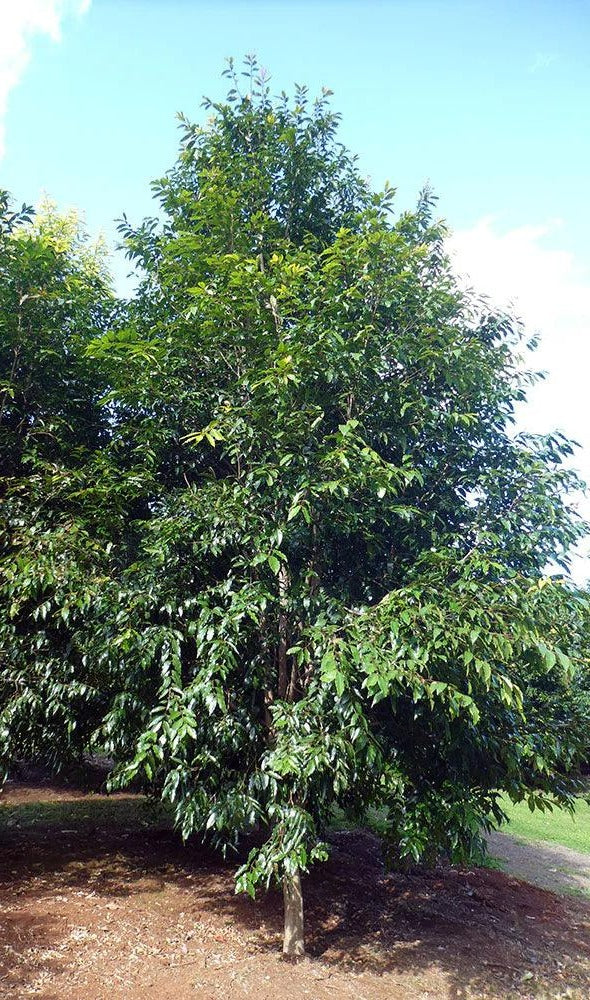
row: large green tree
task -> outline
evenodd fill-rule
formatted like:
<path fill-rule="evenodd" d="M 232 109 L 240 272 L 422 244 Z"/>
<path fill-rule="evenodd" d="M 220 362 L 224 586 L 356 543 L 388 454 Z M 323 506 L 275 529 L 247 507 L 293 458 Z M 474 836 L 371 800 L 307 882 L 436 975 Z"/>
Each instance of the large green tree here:
<path fill-rule="evenodd" d="M 576 482 L 563 463 L 572 450 L 564 438 L 516 435 L 512 418 L 530 380 L 519 359 L 520 325 L 461 290 L 444 253 L 444 227 L 433 218 L 433 197 L 425 191 L 415 212 L 393 217 L 393 190 L 372 193 L 336 136 L 338 120 L 325 95 L 311 104 L 304 88 L 272 100 L 267 82 L 250 60 L 244 87 L 230 66 L 231 90 L 203 127 L 183 119 L 178 163 L 155 187 L 164 221 L 121 226 L 128 253 L 143 275 L 137 294 L 84 349 L 103 379 L 104 439 L 68 481 L 46 533 L 61 568 L 58 587 L 33 564 L 30 532 L 13 543 L 1 567 L 14 612 L 3 633 L 8 664 L 22 657 L 33 628 L 44 638 L 61 628 L 70 645 L 62 653 L 77 700 L 81 743 L 105 746 L 117 762 L 113 784 L 142 779 L 171 806 L 183 835 L 203 834 L 227 851 L 250 833 L 255 846 L 236 877 L 239 890 L 282 881 L 285 895 L 285 953 L 301 955 L 304 945 L 300 873 L 328 852 L 326 833 L 337 809 L 362 822 L 370 805 L 381 810 L 383 836 L 393 859 L 468 858 L 480 849 L 482 831 L 501 818 L 501 792 L 538 804 L 570 802 L 585 735 L 575 712 L 540 711 L 539 688 L 549 683 L 555 706 L 588 655 L 586 606 L 566 583 L 543 576 L 549 563 L 567 568 L 567 553 L 582 531 L 567 499 Z M 70 693 L 64 677 L 47 713 L 38 715 L 37 744 L 54 731 Z M 3 719 L 8 742 L 19 692 L 8 669 Z M 37 674 L 27 691 L 57 667 L 38 637 Z M 76 545 L 64 529 L 75 525 Z"/>

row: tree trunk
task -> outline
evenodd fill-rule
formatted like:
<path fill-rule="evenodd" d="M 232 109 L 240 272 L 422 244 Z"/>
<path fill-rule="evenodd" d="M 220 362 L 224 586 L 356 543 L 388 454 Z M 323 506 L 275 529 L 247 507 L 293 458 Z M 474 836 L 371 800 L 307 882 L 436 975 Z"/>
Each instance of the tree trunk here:
<path fill-rule="evenodd" d="M 295 959 L 305 956 L 304 931 L 303 900 L 300 876 L 298 871 L 294 876 L 284 876 L 283 881 L 284 911 L 284 925 L 283 958 Z"/>

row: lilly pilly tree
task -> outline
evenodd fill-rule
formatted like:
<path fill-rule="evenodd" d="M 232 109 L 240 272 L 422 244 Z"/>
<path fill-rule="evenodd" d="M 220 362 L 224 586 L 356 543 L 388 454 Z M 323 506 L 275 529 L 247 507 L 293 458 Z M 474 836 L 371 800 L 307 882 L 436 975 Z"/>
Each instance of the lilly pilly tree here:
<path fill-rule="evenodd" d="M 250 90 L 240 95 L 237 82 L 203 129 L 182 120 L 183 140 L 178 164 L 155 188 L 167 220 L 161 230 L 150 220 L 136 232 L 123 226 L 129 252 L 146 275 L 126 326 L 95 345 L 95 354 L 117 361 L 133 353 L 133 366 L 115 365 L 112 394 L 120 441 L 139 448 L 155 479 L 147 518 L 136 526 L 139 547 L 116 593 L 118 635 L 110 647 L 121 672 L 121 699 L 135 683 L 145 718 L 130 760 L 117 774 L 121 783 L 143 773 L 172 805 L 184 836 L 200 830 L 225 847 L 257 828 L 259 842 L 237 876 L 241 890 L 282 879 L 285 895 L 285 952 L 303 952 L 300 872 L 326 854 L 325 832 L 336 804 L 360 819 L 371 804 L 384 810 L 391 847 L 398 857 L 470 856 L 502 791 L 568 802 L 566 770 L 575 764 L 576 746 L 551 719 L 528 714 L 521 691 L 532 672 L 551 672 L 563 686 L 570 670 L 568 634 L 540 582 L 547 560 L 562 558 L 579 531 L 565 501 L 571 479 L 561 466 L 570 446 L 559 438 L 518 438 L 510 431 L 513 408 L 526 389 L 514 352 L 521 332 L 509 317 L 492 315 L 460 291 L 442 251 L 443 228 L 431 219 L 431 199 L 424 194 L 416 212 L 391 222 L 392 191 L 372 195 L 335 138 L 336 120 L 323 97 L 310 107 L 305 91 L 274 101 L 252 65 Z M 119 701 L 104 723 L 116 756 L 130 755 L 116 743 L 127 713 Z"/>
<path fill-rule="evenodd" d="M 106 388 L 98 364 L 86 355 L 87 344 L 102 332 L 113 307 L 102 247 L 88 240 L 75 213 L 60 215 L 48 201 L 35 213 L 26 207 L 13 212 L 7 196 L 0 193 L 0 773 L 15 756 L 39 757 L 53 764 L 80 757 L 105 711 L 103 674 L 98 682 L 96 659 L 84 664 L 77 637 L 80 624 L 85 623 L 95 590 L 108 573 L 108 551 L 117 530 L 117 482 L 110 483 L 100 454 L 109 437 L 108 413 L 100 402 Z"/>
<path fill-rule="evenodd" d="M 584 642 L 568 628 L 575 596 L 564 585 L 541 576 L 549 560 L 564 561 L 580 530 L 566 502 L 573 479 L 562 467 L 571 447 L 561 438 L 514 437 L 511 416 L 527 385 L 514 352 L 521 333 L 510 317 L 494 315 L 460 290 L 443 252 L 444 227 L 432 220 L 432 199 L 425 193 L 415 211 L 392 221 L 392 191 L 374 195 L 359 176 L 354 161 L 336 141 L 337 120 L 324 97 L 311 106 L 303 89 L 274 101 L 252 62 L 246 94 L 234 76 L 227 103 L 208 106 L 212 117 L 202 129 L 182 119 L 183 140 L 177 165 L 155 188 L 166 221 L 122 228 L 130 255 L 142 268 L 144 280 L 126 315 L 90 346 L 108 381 L 109 440 L 102 452 L 104 497 L 115 483 L 135 484 L 126 529 L 115 533 L 111 560 L 75 632 L 76 657 L 103 687 L 104 716 L 92 734 L 118 761 L 115 784 L 141 777 L 172 807 L 183 835 L 203 834 L 227 850 L 250 832 L 255 846 L 237 876 L 239 890 L 282 881 L 285 897 L 285 953 L 297 956 L 304 948 L 300 873 L 327 854 L 326 831 L 337 807 L 362 822 L 370 805 L 380 808 L 391 858 L 471 857 L 504 792 L 537 803 L 569 803 L 581 744 L 565 720 L 529 708 L 527 681 L 550 674 L 555 690 L 566 689 L 574 660 L 588 655 Z M 96 492 L 85 495 L 80 515 L 91 538 L 97 508 Z"/>

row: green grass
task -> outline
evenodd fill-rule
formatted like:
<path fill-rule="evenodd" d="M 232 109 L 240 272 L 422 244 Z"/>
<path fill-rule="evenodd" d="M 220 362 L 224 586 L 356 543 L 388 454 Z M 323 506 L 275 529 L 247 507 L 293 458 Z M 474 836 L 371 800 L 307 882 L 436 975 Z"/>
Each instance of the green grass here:
<path fill-rule="evenodd" d="M 557 843 L 577 851 L 590 854 L 590 805 L 584 798 L 578 798 L 574 816 L 565 811 L 556 808 L 551 812 L 531 811 L 525 801 L 514 805 L 508 800 L 504 800 L 502 805 L 509 819 L 509 823 L 502 827 L 502 831 L 529 841 L 537 841 L 542 840 Z"/>
<path fill-rule="evenodd" d="M 505 862 L 498 858 L 494 856 L 490 855 L 486 855 L 481 861 L 481 867 L 496 871 L 505 871 Z"/>
<path fill-rule="evenodd" d="M 142 830 L 148 827 L 171 827 L 171 822 L 164 809 L 157 804 L 139 797 L 115 796 L 109 797 L 98 796 L 77 800 L 49 801 L 29 802 L 16 805 L 0 802 L 0 832 L 16 829 L 24 831 L 38 828 L 51 829 L 71 828 L 72 832 L 92 828 L 116 829 L 121 828 Z"/>

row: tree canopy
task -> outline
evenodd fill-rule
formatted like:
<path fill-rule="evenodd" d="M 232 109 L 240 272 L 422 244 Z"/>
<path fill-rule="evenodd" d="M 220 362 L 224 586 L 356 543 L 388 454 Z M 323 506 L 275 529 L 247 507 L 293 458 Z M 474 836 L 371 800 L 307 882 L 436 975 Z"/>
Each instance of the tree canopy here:
<path fill-rule="evenodd" d="M 501 793 L 539 805 L 571 803 L 578 764 L 588 746 L 588 724 L 570 687 L 588 662 L 588 608 L 583 596 L 547 566 L 567 568 L 568 551 L 584 530 L 569 499 L 578 482 L 566 465 L 573 446 L 563 437 L 516 434 L 513 414 L 534 377 L 523 368 L 524 334 L 516 318 L 496 311 L 460 285 L 444 252 L 445 226 L 434 217 L 434 197 L 425 190 L 413 212 L 394 215 L 394 189 L 373 192 L 340 142 L 328 91 L 312 103 L 304 87 L 273 99 L 268 82 L 250 59 L 244 84 L 230 63 L 227 101 L 205 104 L 211 116 L 203 126 L 182 118 L 178 162 L 154 187 L 161 217 L 121 226 L 123 242 L 141 277 L 136 296 L 116 303 L 97 259 L 71 230 L 59 241 L 55 223 L 3 212 L 1 271 L 3 508 L 0 588 L 8 612 L 1 625 L 0 734 L 5 761 L 22 752 L 60 759 L 96 747 L 114 757 L 113 787 L 139 780 L 170 805 L 184 837 L 199 833 L 227 851 L 249 836 L 254 846 L 237 873 L 237 888 L 251 892 L 278 879 L 286 891 L 287 952 L 302 951 L 299 874 L 329 852 L 327 833 L 338 811 L 361 823 L 374 808 L 391 860 L 473 857 L 487 828 L 501 818 Z"/>

